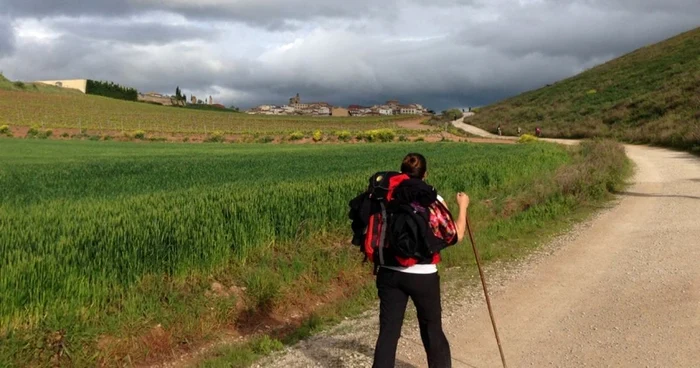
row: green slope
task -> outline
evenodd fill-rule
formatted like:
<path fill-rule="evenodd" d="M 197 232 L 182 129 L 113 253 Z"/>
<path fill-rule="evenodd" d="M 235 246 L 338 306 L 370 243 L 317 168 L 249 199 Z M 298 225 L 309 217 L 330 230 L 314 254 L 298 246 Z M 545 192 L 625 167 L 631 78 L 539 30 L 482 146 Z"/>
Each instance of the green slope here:
<path fill-rule="evenodd" d="M 81 94 L 79 91 L 70 89 L 56 87 L 39 83 L 32 83 L 17 81 L 12 81 L 6 78 L 4 75 L 0 74 L 0 91 L 11 91 L 34 92 L 50 93 L 67 94 Z"/>
<path fill-rule="evenodd" d="M 633 142 L 658 144 L 686 149 L 700 150 L 700 27 L 657 44 L 645 47 L 570 78 L 537 90 L 531 91 L 484 108 L 469 123 L 495 132 L 499 123 L 506 134 L 515 134 L 518 125 L 528 132 L 533 132 L 536 126 L 542 126 L 544 136 L 574 138 L 607 136 Z"/>

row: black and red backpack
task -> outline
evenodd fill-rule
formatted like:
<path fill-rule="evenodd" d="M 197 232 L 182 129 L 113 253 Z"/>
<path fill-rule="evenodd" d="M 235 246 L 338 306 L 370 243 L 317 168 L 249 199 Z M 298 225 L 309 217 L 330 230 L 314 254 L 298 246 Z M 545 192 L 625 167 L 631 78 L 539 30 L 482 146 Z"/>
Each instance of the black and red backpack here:
<path fill-rule="evenodd" d="M 353 238 L 352 243 L 360 248 L 365 256 L 365 260 L 372 260 L 375 266 L 375 273 L 380 266 L 409 267 L 418 264 L 437 264 L 440 260 L 439 251 L 457 242 L 457 234 L 452 215 L 442 202 L 438 201 L 437 191 L 423 181 L 398 172 L 379 172 L 370 177 L 367 190 L 351 201 L 349 216 L 352 221 Z"/>

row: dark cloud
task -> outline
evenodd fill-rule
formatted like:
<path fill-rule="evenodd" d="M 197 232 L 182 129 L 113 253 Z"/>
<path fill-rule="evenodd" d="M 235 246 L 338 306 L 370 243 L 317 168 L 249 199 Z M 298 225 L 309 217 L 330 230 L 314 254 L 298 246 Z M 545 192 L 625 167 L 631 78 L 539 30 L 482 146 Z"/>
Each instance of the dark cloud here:
<path fill-rule="evenodd" d="M 50 22 L 51 28 L 59 32 L 69 34 L 96 41 L 115 41 L 138 45 L 147 44 L 161 44 L 179 41 L 212 39 L 217 38 L 220 33 L 216 28 L 208 27 L 202 25 L 186 24 L 175 25 L 150 22 L 133 21 L 129 22 L 98 18 L 84 18 L 79 20 L 69 19 L 62 19 Z"/>
<path fill-rule="evenodd" d="M 595 8 L 618 11 L 630 13 L 652 13 L 697 14 L 700 9 L 700 2 L 693 0 L 602 0 L 590 0 L 583 2 L 579 0 L 565 0 L 570 4 L 583 3 Z M 556 0 L 557 3 L 562 0 Z M 549 0 L 551 2 L 555 0 Z"/>
<path fill-rule="evenodd" d="M 376 0 L 355 0 L 351 1 L 339 0 L 267 0 L 211 1 L 195 2 L 183 0 L 164 2 L 153 0 L 139 0 L 138 3 L 145 8 L 162 10 L 179 14 L 192 19 L 208 19 L 231 20 L 275 30 L 279 29 L 296 28 L 300 25 L 295 22 L 312 20 L 319 17 L 328 18 L 363 18 L 375 14 L 383 9 L 390 9 L 394 7 L 396 0 L 383 1 L 381 5 Z"/>
<path fill-rule="evenodd" d="M 566 77 L 625 53 L 700 25 L 700 2 L 683 0 L 662 2 L 643 0 L 538 0 L 515 2 L 508 0 L 390 0 L 379 7 L 374 0 L 345 1 L 315 0 L 168 1 L 142 0 L 114 1 L 99 9 L 100 2 L 64 1 L 41 9 L 37 14 L 23 1 L 9 0 L 11 11 L 26 18 L 46 17 L 40 24 L 57 34 L 48 42 L 20 38 L 14 53 L 0 65 L 15 78 L 28 80 L 74 78 L 107 79 L 148 91 L 171 93 L 178 84 L 188 95 L 211 96 L 222 103 L 248 107 L 263 103 L 284 104 L 292 94 L 300 93 L 305 101 L 322 100 L 341 105 L 356 103 L 368 105 L 395 98 L 408 102 L 417 102 L 439 111 L 447 107 L 483 105 Z M 0 32 L 0 57 L 9 44 L 3 38 Z"/>
<path fill-rule="evenodd" d="M 14 32 L 13 28 L 9 19 L 4 17 L 0 16 L 0 58 L 10 55 L 14 51 L 15 45 L 15 41 Z"/>
<path fill-rule="evenodd" d="M 66 16 L 77 17 L 85 15 L 118 16 L 132 12 L 129 0 L 26 0 L 1 0 L 0 5 L 7 14 L 14 17 L 27 17 L 40 18 L 65 15 Z"/>
<path fill-rule="evenodd" d="M 503 12 L 497 21 L 474 24 L 467 24 L 457 37 L 458 42 L 476 46 L 493 48 L 512 55 L 519 56 L 535 53 L 554 56 L 575 56 L 581 63 L 597 58 L 620 54 L 648 44 L 657 42 L 699 25 L 700 3 L 688 1 L 685 7 L 670 3 L 664 7 L 655 2 L 617 0 L 602 2 L 565 1 L 553 3 L 545 2 L 538 5 L 524 8 L 511 8 Z"/>
<path fill-rule="evenodd" d="M 32 0 L 3 0 L 3 6 L 10 15 L 18 17 L 38 17 L 65 16 L 74 17 L 85 16 L 118 17 L 126 15 L 136 15 L 152 12 L 168 12 L 178 14 L 189 19 L 231 21 L 235 21 L 268 29 L 285 29 L 298 27 L 296 21 L 307 21 L 318 17 L 333 18 L 361 18 L 383 10 L 395 8 L 398 0 L 393 0 L 380 4 L 373 0 L 355 0 L 351 1 L 339 0 L 240 0 L 236 1 L 218 0 L 197 1 L 185 0 L 162 1 L 158 0 L 68 0 L 58 1 Z"/>
<path fill-rule="evenodd" d="M 66 0 L 56 1 L 36 0 L 2 0 L 3 6 L 10 15 L 18 17 L 32 17 L 39 18 L 57 16 L 79 17 L 84 16 L 119 17 L 127 15 L 139 15 L 151 12 L 167 12 L 177 14 L 189 19 L 202 20 L 234 21 L 271 30 L 295 29 L 303 26 L 303 22 L 319 18 L 340 19 L 361 19 L 370 17 L 393 18 L 402 7 L 412 5 L 435 7 L 442 6 L 461 6 L 475 3 L 477 0 L 384 0 L 380 2 L 373 0 L 248 0 L 207 0 L 203 1 L 183 0 Z"/>

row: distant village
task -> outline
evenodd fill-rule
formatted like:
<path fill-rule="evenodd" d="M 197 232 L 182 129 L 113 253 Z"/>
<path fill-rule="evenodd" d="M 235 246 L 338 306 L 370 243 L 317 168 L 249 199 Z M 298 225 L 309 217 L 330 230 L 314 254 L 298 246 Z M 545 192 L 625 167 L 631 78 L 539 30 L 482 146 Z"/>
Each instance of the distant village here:
<path fill-rule="evenodd" d="M 299 94 L 289 99 L 289 104 L 280 106 L 274 105 L 261 105 L 247 111 L 248 114 L 275 115 L 301 115 L 324 116 L 336 116 L 340 117 L 355 116 L 378 116 L 401 115 L 422 115 L 428 113 L 427 109 L 419 104 L 414 104 L 402 105 L 398 100 L 391 100 L 381 105 L 376 105 L 369 107 L 357 105 L 351 105 L 346 108 L 344 107 L 333 106 L 325 102 L 302 102 L 300 95 Z"/>
<path fill-rule="evenodd" d="M 272 115 L 300 115 L 346 117 L 351 116 L 380 116 L 403 115 L 421 115 L 434 113 L 419 104 L 402 104 L 396 100 L 389 100 L 383 104 L 370 106 L 352 105 L 346 107 L 334 106 L 326 102 L 302 102 L 300 94 L 290 98 L 288 104 L 280 106 L 276 105 L 260 105 L 245 112 L 249 114 Z M 211 95 L 203 100 L 194 95 L 187 96 L 177 87 L 175 96 L 153 92 L 141 93 L 133 89 L 133 100 L 143 102 L 167 106 L 199 106 L 223 109 L 227 109 L 224 105 L 217 103 Z M 91 93 L 88 89 L 88 84 L 95 81 L 84 79 L 78 80 L 62 80 L 38 81 L 38 83 L 53 85 L 59 87 L 76 89 L 84 93 Z M 108 87 L 119 89 L 124 87 L 113 84 Z M 238 108 L 230 107 L 235 111 L 239 111 Z M 114 97 L 112 94 L 107 97 Z"/>
<path fill-rule="evenodd" d="M 192 94 L 189 99 L 184 95 L 179 98 L 176 96 L 171 96 L 149 91 L 148 93 L 138 93 L 138 101 L 160 104 L 166 106 L 185 106 L 186 104 L 193 105 L 207 105 L 223 109 L 227 108 L 223 105 L 215 102 L 212 96 L 209 96 L 208 99 L 202 100 Z"/>

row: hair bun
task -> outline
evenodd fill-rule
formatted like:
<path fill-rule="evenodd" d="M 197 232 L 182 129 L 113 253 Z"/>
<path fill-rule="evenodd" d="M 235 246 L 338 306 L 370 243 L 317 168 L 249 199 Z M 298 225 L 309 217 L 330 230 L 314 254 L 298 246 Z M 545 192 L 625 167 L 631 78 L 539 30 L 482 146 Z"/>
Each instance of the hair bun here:
<path fill-rule="evenodd" d="M 401 166 L 401 172 L 406 174 L 414 178 L 423 179 L 427 171 L 427 165 L 425 157 L 423 155 L 416 153 L 409 153 L 404 159 Z"/>

